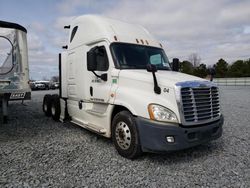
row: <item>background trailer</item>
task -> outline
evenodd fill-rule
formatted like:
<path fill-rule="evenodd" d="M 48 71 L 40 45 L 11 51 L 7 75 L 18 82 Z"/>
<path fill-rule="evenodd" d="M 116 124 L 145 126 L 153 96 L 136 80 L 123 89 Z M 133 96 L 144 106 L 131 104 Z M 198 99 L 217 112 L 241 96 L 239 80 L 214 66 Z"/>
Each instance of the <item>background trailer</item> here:
<path fill-rule="evenodd" d="M 27 100 L 31 98 L 31 92 L 29 84 L 29 76 L 27 44 L 27 30 L 22 26 L 18 24 L 2 21 L 0 21 L 0 101 L 2 109 L 3 115 L 3 122 L 6 123 L 8 114 L 7 108 L 8 106 L 8 101 L 19 100 Z"/>

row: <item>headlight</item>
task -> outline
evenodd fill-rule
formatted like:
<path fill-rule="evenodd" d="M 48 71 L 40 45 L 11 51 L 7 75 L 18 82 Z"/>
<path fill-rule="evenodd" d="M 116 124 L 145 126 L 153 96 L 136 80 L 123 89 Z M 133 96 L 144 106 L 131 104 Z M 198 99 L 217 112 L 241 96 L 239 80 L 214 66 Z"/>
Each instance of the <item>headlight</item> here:
<path fill-rule="evenodd" d="M 150 119 L 159 121 L 170 122 L 178 123 L 178 120 L 174 112 L 173 112 L 167 108 L 164 107 L 156 104 L 151 104 L 148 106 L 149 116 L 150 114 Z"/>

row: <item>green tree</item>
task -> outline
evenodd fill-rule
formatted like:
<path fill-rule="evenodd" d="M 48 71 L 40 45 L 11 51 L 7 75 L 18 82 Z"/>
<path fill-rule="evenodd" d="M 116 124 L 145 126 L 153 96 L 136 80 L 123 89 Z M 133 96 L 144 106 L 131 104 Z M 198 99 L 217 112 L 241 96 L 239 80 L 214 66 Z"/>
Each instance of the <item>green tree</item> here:
<path fill-rule="evenodd" d="M 246 73 L 247 71 L 246 76 L 250 77 L 250 60 L 249 58 L 246 62 L 245 60 L 246 66 Z"/>
<path fill-rule="evenodd" d="M 207 76 L 208 72 L 208 70 L 205 64 L 200 64 L 199 66 L 195 68 L 193 73 L 194 75 L 199 77 L 204 78 Z"/>
<path fill-rule="evenodd" d="M 218 61 L 214 66 L 216 75 L 214 76 L 219 77 L 226 77 L 228 73 L 228 63 L 223 59 L 219 59 Z"/>
<path fill-rule="evenodd" d="M 234 77 L 241 77 L 250 76 L 249 67 L 248 69 L 249 63 L 249 61 L 238 60 L 232 64 L 229 68 L 229 76 Z"/>
<path fill-rule="evenodd" d="M 191 74 L 192 76 L 194 68 L 191 62 L 187 61 L 182 61 L 184 62 L 180 62 L 180 70 L 182 73 Z"/>

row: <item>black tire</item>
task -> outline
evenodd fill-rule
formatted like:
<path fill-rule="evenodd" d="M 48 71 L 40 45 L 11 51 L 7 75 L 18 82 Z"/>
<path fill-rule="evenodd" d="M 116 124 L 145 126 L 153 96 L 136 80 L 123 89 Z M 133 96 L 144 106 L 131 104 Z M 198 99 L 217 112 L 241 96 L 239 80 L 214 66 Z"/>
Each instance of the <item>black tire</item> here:
<path fill-rule="evenodd" d="M 51 115 L 51 108 L 52 96 L 48 94 L 46 94 L 43 99 L 43 112 L 44 112 L 46 116 L 50 117 Z"/>
<path fill-rule="evenodd" d="M 122 111 L 115 115 L 115 116 L 112 122 L 112 139 L 116 149 L 120 155 L 126 158 L 133 159 L 141 155 L 142 153 L 139 139 L 139 135 L 137 130 L 136 123 L 134 117 L 130 112 L 126 111 Z"/>
<path fill-rule="evenodd" d="M 51 111 L 51 115 L 54 120 L 57 121 L 60 119 L 60 115 L 61 111 L 60 106 L 60 99 L 58 95 L 56 94 L 54 95 L 52 95 Z"/>
<path fill-rule="evenodd" d="M 3 124 L 7 124 L 8 122 L 8 117 L 7 116 L 3 116 Z"/>

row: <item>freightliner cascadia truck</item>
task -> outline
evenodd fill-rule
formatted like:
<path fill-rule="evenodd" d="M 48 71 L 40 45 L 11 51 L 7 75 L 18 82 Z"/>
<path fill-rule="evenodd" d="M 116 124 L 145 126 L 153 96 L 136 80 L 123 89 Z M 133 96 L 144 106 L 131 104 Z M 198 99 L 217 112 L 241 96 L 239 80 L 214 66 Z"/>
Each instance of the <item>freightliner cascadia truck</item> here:
<path fill-rule="evenodd" d="M 66 49 L 59 55 L 59 62 L 60 84 L 59 95 L 45 95 L 43 101 L 43 111 L 48 116 L 52 116 L 53 120 L 68 121 L 104 136 L 112 139 L 115 147 L 120 155 L 127 158 L 135 158 L 143 152 L 166 152 L 184 149 L 205 143 L 218 138 L 222 135 L 223 118 L 220 107 L 218 87 L 212 82 L 196 77 L 178 72 L 179 61 L 176 57 L 171 65 L 161 45 L 147 30 L 140 26 L 102 17 L 90 15 L 76 17 L 66 28 L 69 30 L 68 44 L 62 48 Z"/>
<path fill-rule="evenodd" d="M 2 109 L 3 115 L 3 122 L 7 123 L 8 110 L 7 109 L 9 101 L 19 100 L 23 101 L 24 100 L 29 100 L 31 97 L 31 90 L 29 84 L 29 69 L 28 60 L 27 37 L 27 30 L 22 26 L 18 24 L 2 21 L 0 21 L 0 101 Z"/>

